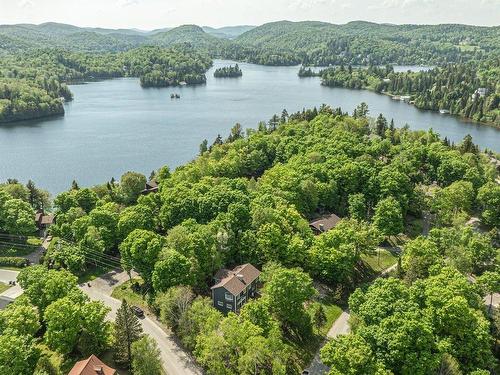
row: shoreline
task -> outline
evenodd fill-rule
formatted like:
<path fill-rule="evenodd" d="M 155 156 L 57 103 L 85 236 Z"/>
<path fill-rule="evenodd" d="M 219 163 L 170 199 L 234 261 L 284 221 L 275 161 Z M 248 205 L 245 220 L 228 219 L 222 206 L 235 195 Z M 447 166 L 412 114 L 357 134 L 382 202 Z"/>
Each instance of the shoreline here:
<path fill-rule="evenodd" d="M 352 90 L 364 90 L 372 92 L 376 94 L 387 96 L 392 100 L 400 102 L 408 105 L 412 105 L 416 109 L 422 111 L 430 112 L 442 115 L 452 116 L 461 120 L 465 123 L 476 125 L 485 126 L 500 130 L 500 125 L 496 125 L 495 123 L 479 121 L 468 118 L 461 115 L 449 113 L 445 114 L 441 114 L 438 110 L 426 109 L 417 107 L 415 104 L 407 102 L 394 99 L 393 98 L 397 96 L 403 96 L 398 94 L 393 94 L 386 92 L 378 92 L 370 88 L 366 87 L 359 89 L 340 86 L 334 86 L 324 85 L 322 81 L 320 84 L 325 87 L 338 88 L 342 88 Z M 316 76 L 306 77 L 298 77 L 301 78 L 321 78 L 317 74 Z"/>

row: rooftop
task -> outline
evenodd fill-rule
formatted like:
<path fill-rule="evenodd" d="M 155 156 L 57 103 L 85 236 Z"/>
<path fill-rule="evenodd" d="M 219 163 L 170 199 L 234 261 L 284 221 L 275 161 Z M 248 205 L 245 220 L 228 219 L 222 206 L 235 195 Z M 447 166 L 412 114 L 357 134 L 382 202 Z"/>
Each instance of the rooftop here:
<path fill-rule="evenodd" d="M 102 362 L 99 358 L 92 354 L 88 359 L 77 362 L 68 374 L 69 375 L 116 375 L 116 370 L 108 366 Z"/>
<path fill-rule="evenodd" d="M 251 264 L 247 263 L 236 267 L 232 270 L 222 269 L 217 272 L 214 278 L 220 281 L 211 288 L 212 289 L 223 287 L 227 290 L 234 295 L 241 293 L 246 287 L 249 284 L 256 280 L 260 276 L 260 271 Z"/>
<path fill-rule="evenodd" d="M 316 230 L 320 232 L 325 232 L 335 227 L 341 220 L 341 218 L 334 214 L 330 214 L 319 218 L 309 223 L 309 226 Z"/>

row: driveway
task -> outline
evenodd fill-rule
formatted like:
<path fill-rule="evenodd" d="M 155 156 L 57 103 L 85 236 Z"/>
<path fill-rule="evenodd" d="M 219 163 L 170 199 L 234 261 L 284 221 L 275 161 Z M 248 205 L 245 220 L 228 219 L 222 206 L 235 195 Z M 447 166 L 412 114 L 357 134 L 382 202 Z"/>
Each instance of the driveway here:
<path fill-rule="evenodd" d="M 334 323 L 327 334 L 328 339 L 333 339 L 340 335 L 344 335 L 349 333 L 350 331 L 350 327 L 348 322 L 350 315 L 348 311 L 343 311 L 339 317 Z"/>
<path fill-rule="evenodd" d="M 202 370 L 196 365 L 194 361 L 177 343 L 173 334 L 164 331 L 158 322 L 153 318 L 148 316 L 140 320 L 142 325 L 143 331 L 156 341 L 160 350 L 164 368 L 168 375 L 195 375 L 202 374 Z M 80 285 L 80 289 L 83 291 L 93 300 L 101 301 L 107 306 L 111 308 L 108 319 L 115 321 L 116 313 L 122 302 L 112 297 L 111 296 L 112 290 L 129 279 L 128 275 L 124 272 L 113 271 L 105 275 L 90 282 L 90 288 L 87 283 Z"/>
<path fill-rule="evenodd" d="M 16 282 L 16 285 L 6 290 L 0 294 L 0 310 L 4 309 L 7 305 L 13 301 L 22 294 L 22 290 L 20 286 Z M 11 281 L 15 281 L 19 272 L 17 271 L 0 269 L 0 282 L 7 284 Z"/>

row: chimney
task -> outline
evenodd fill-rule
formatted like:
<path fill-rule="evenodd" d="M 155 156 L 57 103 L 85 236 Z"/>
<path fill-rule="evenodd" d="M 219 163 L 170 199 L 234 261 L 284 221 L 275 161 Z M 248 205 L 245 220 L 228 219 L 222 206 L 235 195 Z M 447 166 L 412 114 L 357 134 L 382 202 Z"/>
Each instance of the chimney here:
<path fill-rule="evenodd" d="M 319 226 L 320 231 L 322 232 L 326 231 L 324 229 L 324 224 L 322 223 L 320 223 Z"/>
<path fill-rule="evenodd" d="M 246 284 L 244 280 L 244 278 L 242 274 L 237 274 L 236 276 L 239 280 L 245 284 Z"/>
<path fill-rule="evenodd" d="M 102 366 L 95 366 L 94 369 L 95 373 L 99 375 L 104 375 L 104 372 Z"/>

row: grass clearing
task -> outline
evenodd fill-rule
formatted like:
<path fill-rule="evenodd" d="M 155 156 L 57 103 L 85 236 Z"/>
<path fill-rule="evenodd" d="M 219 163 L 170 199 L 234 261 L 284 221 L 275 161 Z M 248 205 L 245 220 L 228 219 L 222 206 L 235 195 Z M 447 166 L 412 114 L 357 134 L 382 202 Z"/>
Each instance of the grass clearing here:
<path fill-rule="evenodd" d="M 85 283 L 93 280 L 113 270 L 115 268 L 109 267 L 103 267 L 99 266 L 97 267 L 93 267 L 84 272 L 83 274 L 79 276 L 78 281 L 80 283 Z"/>
<path fill-rule="evenodd" d="M 336 320 L 338 319 L 342 312 L 342 308 L 335 304 L 333 296 L 326 296 L 315 301 L 315 302 L 320 304 L 323 308 L 326 318 L 325 322 L 319 327 L 313 326 L 313 336 L 301 342 L 287 339 L 287 343 L 294 347 L 296 353 L 299 357 L 299 362 L 303 368 L 307 367 L 311 362 L 320 347 L 327 337 L 328 332 Z"/>
<path fill-rule="evenodd" d="M 142 308 L 145 310 L 149 310 L 146 298 L 138 290 L 143 286 L 144 282 L 141 278 L 134 278 L 131 280 L 127 281 L 121 285 L 116 287 L 113 291 L 111 295 L 114 298 L 121 300 L 125 299 L 129 305 L 134 305 Z M 133 287 L 134 284 L 139 286 L 137 287 Z"/>
<path fill-rule="evenodd" d="M 0 293 L 2 293 L 8 289 L 10 288 L 10 286 L 4 283 L 0 282 Z"/>
<path fill-rule="evenodd" d="M 317 331 L 319 335 L 326 337 L 327 334 L 334 322 L 338 319 L 342 312 L 342 309 L 338 306 L 332 303 L 329 303 L 324 301 L 320 301 L 320 302 L 324 309 L 326 317 L 326 321 Z"/>
<path fill-rule="evenodd" d="M 376 254 L 368 256 L 364 255 L 361 257 L 364 263 L 370 267 L 373 271 L 379 273 L 397 263 L 398 258 L 389 251 L 385 249 L 378 248 Z"/>

